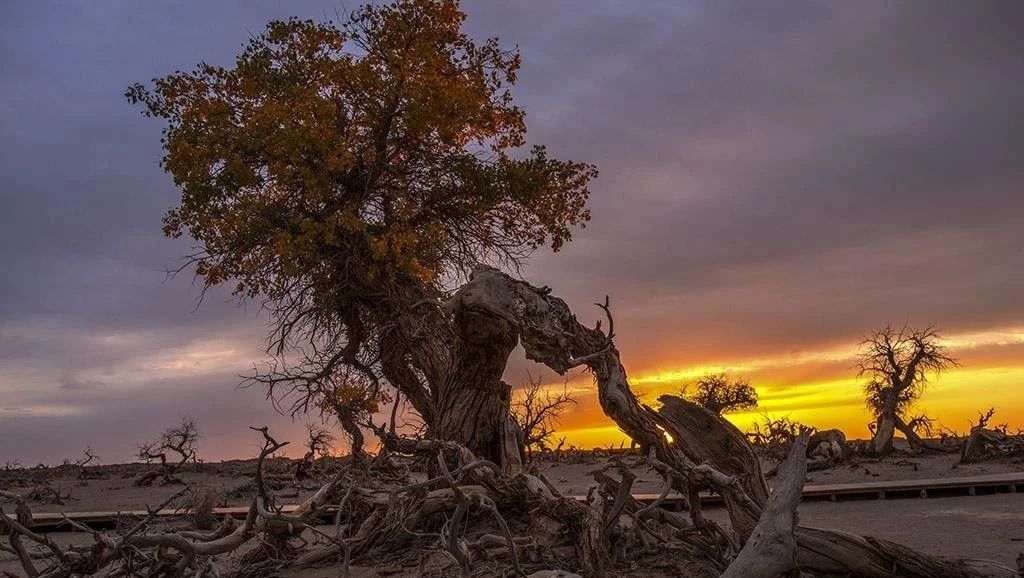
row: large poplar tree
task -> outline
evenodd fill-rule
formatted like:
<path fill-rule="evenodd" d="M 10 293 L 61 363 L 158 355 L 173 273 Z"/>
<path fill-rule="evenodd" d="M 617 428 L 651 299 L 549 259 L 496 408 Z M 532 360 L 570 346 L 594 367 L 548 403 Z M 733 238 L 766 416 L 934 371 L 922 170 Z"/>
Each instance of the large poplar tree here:
<path fill-rule="evenodd" d="M 519 335 L 506 320 L 455 305 L 445 306 L 451 288 L 481 262 L 513 267 L 538 246 L 560 249 L 587 218 L 588 183 L 597 175 L 593 165 L 550 158 L 543 147 L 525 148 L 524 112 L 513 103 L 511 92 L 521 60 L 517 51 L 503 48 L 495 38 L 477 43 L 461 30 L 465 17 L 457 0 L 400 0 L 389 5 L 361 7 L 339 24 L 298 20 L 274 21 L 248 42 L 231 68 L 207 64 L 130 88 L 127 95 L 151 116 L 165 120 L 163 165 L 181 191 L 181 202 L 166 214 L 165 234 L 192 237 L 199 247 L 188 259 L 206 286 L 230 284 L 237 296 L 264 301 L 271 314 L 270 363 L 253 378 L 293 412 L 324 406 L 323 398 L 352 400 L 339 414 L 351 422 L 376 408 L 376 402 L 392 387 L 422 416 L 431 436 L 459 442 L 485 458 L 503 461 L 502 433 L 508 422 L 509 390 L 500 377 Z"/>

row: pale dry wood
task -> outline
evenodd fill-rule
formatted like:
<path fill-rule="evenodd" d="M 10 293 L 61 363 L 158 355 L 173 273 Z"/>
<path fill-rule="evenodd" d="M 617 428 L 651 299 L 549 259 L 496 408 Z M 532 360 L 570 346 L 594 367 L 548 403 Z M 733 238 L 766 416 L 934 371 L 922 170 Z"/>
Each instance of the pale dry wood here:
<path fill-rule="evenodd" d="M 779 470 L 774 487 L 758 523 L 737 557 L 728 567 L 722 578 L 776 578 L 782 576 L 800 576 L 796 554 L 797 548 L 794 533 L 797 520 L 797 506 L 800 501 L 806 474 L 806 449 L 809 437 L 807 432 L 802 432 L 794 442 L 789 455 Z"/>

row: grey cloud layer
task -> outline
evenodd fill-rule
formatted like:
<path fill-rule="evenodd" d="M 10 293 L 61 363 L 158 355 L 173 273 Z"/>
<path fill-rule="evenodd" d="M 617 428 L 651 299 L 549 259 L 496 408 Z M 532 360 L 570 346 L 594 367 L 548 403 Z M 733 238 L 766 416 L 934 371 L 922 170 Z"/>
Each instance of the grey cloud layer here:
<path fill-rule="evenodd" d="M 1024 224 L 1024 113 L 1024 6 L 1016 2 L 703 3 L 534 0 L 514 3 L 466 2 L 473 33 L 497 35 L 523 49 L 524 65 L 517 95 L 528 111 L 532 141 L 549 144 L 557 155 L 598 163 L 603 173 L 593 195 L 594 220 L 561 255 L 539 254 L 525 273 L 583 307 L 608 292 L 614 297 L 624 354 L 639 365 L 698 363 L 723 357 L 777 353 L 848 341 L 885 320 L 936 321 L 952 331 L 1021 324 L 1024 256 L 1018 232 Z M 207 393 L 232 427 L 272 418 L 258 392 L 246 392 L 234 404 L 236 376 L 259 358 L 261 323 L 256 311 L 240 309 L 218 292 L 193 314 L 197 291 L 185 277 L 166 282 L 162 273 L 189 246 L 160 237 L 160 218 L 177 195 L 157 166 L 159 125 L 140 116 L 121 96 L 125 86 L 206 60 L 227 64 L 248 35 L 273 16 L 334 17 L 336 2 L 60 3 L 15 1 L 0 8 L 0 276 L 0 457 L 53 459 L 72 454 L 84 443 L 109 444 L 134 431 L 126 416 L 152 423 L 172 422 L 178 414 L 207 412 Z M 228 366 L 182 373 L 180 379 L 124 374 L 160 354 L 216 342 L 237 348 Z M 76 406 L 75 415 L 41 418 L 26 407 Z"/>

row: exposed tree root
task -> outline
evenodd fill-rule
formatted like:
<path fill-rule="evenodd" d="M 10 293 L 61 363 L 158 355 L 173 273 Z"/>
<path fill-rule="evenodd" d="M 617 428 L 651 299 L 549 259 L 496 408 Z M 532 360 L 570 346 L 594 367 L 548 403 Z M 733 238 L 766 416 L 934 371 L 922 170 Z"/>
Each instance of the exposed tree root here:
<path fill-rule="evenodd" d="M 282 567 L 371 565 L 398 556 L 419 561 L 421 576 L 430 572 L 447 576 L 556 576 L 561 572 L 591 577 L 646 575 L 767 578 L 779 576 L 1012 578 L 1018 572 L 991 562 L 947 559 L 923 554 L 892 542 L 796 525 L 796 514 L 807 465 L 808 433 L 798 435 L 770 493 L 757 459 L 743 435 L 720 416 L 676 397 L 662 396 L 659 410 L 643 405 L 633 395 L 612 340 L 613 324 L 607 301 L 600 305 L 608 315 L 608 331 L 581 326 L 564 302 L 539 289 L 489 268 L 480 268 L 457 296 L 462 309 L 502 326 L 501 336 L 516 332 L 529 357 L 561 372 L 584 365 L 595 374 L 602 408 L 640 447 L 633 464 L 617 458 L 592 473 L 596 482 L 584 502 L 562 494 L 541 474 L 509 470 L 506 454 L 501 465 L 451 441 L 402 438 L 393 429 L 368 424 L 381 439 L 385 451 L 373 462 L 354 460 L 298 507 L 286 513 L 268 489 L 263 469 L 265 460 L 288 443 L 277 441 L 266 428 L 255 428 L 265 439 L 254 471 L 255 496 L 243 523 L 224 522 L 214 532 L 158 531 L 152 515 L 126 531 L 109 535 L 74 524 L 95 537 L 91 547 L 61 547 L 30 529 L 30 515 L 0 516 L 9 531 L 7 551 L 16 554 L 28 578 L 63 578 L 106 571 L 112 576 L 204 578 L 216 574 L 215 557 L 237 551 L 236 577 L 269 576 Z M 661 496 L 646 506 L 632 497 L 633 467 L 644 465 L 663 477 Z M 396 453 L 419 457 L 429 468 L 426 480 L 393 482 L 399 471 L 386 466 Z M 699 495 L 702 490 L 723 495 L 731 522 L 726 528 L 703 517 Z M 662 506 L 672 490 L 688 498 L 685 512 L 673 512 Z"/>

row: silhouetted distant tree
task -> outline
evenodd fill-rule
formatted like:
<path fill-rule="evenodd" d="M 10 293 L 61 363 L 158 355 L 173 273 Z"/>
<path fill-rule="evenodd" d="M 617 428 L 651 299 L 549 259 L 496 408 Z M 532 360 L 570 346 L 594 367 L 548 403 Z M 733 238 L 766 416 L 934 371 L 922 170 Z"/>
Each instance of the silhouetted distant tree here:
<path fill-rule="evenodd" d="M 296 467 L 295 478 L 301 480 L 310 477 L 310 472 L 317 456 L 323 457 L 328 455 L 333 446 L 334 437 L 328 429 L 319 424 L 310 422 L 306 424 L 307 435 L 306 446 L 306 452 Z"/>
<path fill-rule="evenodd" d="M 682 397 L 717 414 L 754 409 L 758 404 L 758 396 L 756 390 L 748 381 L 740 379 L 732 380 L 724 373 L 706 375 L 698 379 L 694 383 L 684 386 L 681 392 Z"/>
<path fill-rule="evenodd" d="M 917 432 L 930 430 L 932 421 L 925 415 L 909 417 L 908 413 L 925 389 L 929 381 L 944 370 L 958 365 L 957 361 L 948 355 L 937 330 L 931 325 L 923 329 L 915 329 L 907 326 L 897 329 L 890 325 L 875 332 L 863 341 L 858 361 L 859 375 L 869 378 L 865 388 L 866 403 L 874 418 L 870 452 L 880 456 L 893 451 L 893 436 L 897 429 L 905 435 L 912 448 L 922 449 L 931 447 Z"/>
<path fill-rule="evenodd" d="M 387 397 L 370 383 L 359 376 L 349 372 L 343 372 L 338 380 L 332 382 L 331 387 L 320 393 L 321 397 L 320 403 L 321 411 L 336 418 L 351 443 L 350 448 L 351 454 L 358 459 L 365 457 L 363 448 L 365 440 L 360 424 L 364 423 L 380 409 L 380 404 L 387 401 Z"/>
<path fill-rule="evenodd" d="M 750 443 L 759 448 L 767 455 L 777 460 L 782 460 L 789 451 L 793 440 L 799 435 L 802 430 L 811 430 L 799 422 L 792 419 L 787 415 L 779 417 L 772 417 L 766 412 L 762 414 L 761 420 L 755 420 L 751 425 L 751 429 L 745 434 Z"/>
<path fill-rule="evenodd" d="M 535 378 L 531 374 L 521 397 L 512 404 L 512 414 L 521 432 L 524 447 L 531 451 L 535 449 L 542 451 L 549 449 L 549 443 L 555 431 L 555 426 L 562 414 L 568 406 L 576 403 L 566 387 L 556 392 L 544 387 L 539 376 Z"/>
<path fill-rule="evenodd" d="M 149 486 L 159 477 L 162 484 L 180 484 L 184 483 L 177 475 L 178 471 L 189 462 L 198 462 L 198 442 L 200 438 L 200 431 L 194 420 L 189 418 L 183 418 L 177 426 L 166 429 L 157 439 L 141 444 L 138 449 L 138 458 L 148 464 L 158 464 L 157 468 L 146 472 L 135 481 L 135 486 Z"/>

